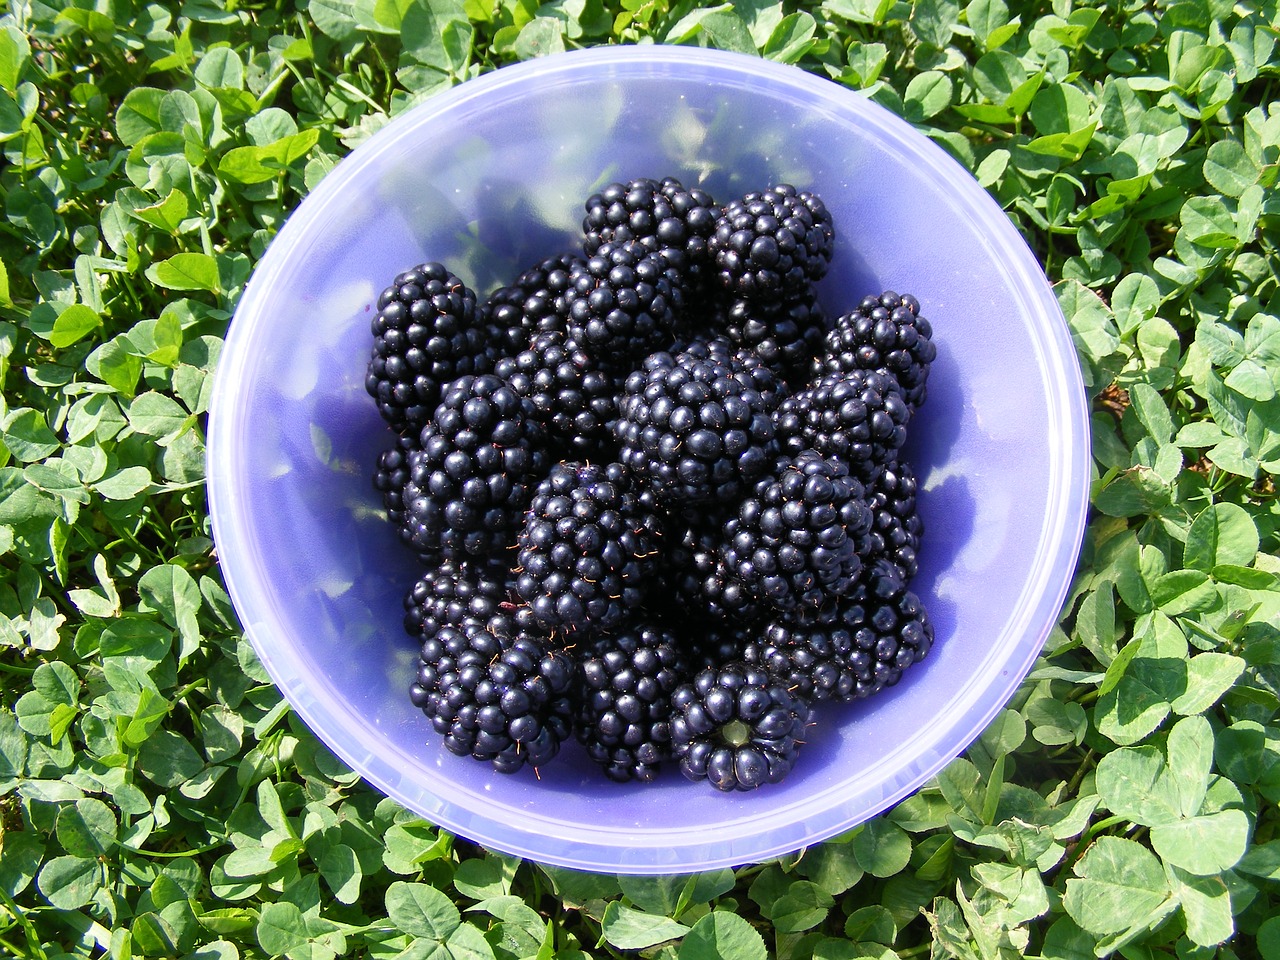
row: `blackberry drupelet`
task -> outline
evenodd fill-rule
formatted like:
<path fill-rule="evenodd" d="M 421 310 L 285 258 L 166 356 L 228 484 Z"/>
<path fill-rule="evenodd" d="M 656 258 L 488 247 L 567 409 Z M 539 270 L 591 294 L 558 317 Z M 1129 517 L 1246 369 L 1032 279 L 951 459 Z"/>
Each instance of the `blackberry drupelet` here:
<path fill-rule="evenodd" d="M 782 458 L 774 474 L 758 482 L 753 492 L 740 503 L 737 516 L 726 522 L 723 555 L 729 571 L 772 608 L 783 613 L 807 609 L 813 611 L 851 589 L 862 567 L 855 547 L 870 527 L 871 518 L 863 487 L 843 463 L 806 450 L 793 458 Z"/>
<path fill-rule="evenodd" d="M 586 215 L 583 222 L 584 239 L 583 248 L 588 256 L 594 255 L 603 244 L 621 241 L 638 241 L 653 252 L 668 250 L 682 255 L 674 261 L 695 276 L 709 260 L 707 241 L 714 229 L 721 210 L 708 193 L 698 188 L 686 188 L 677 179 L 668 177 L 660 181 L 648 178 L 640 178 L 624 183 L 612 183 L 586 200 Z"/>
<path fill-rule="evenodd" d="M 537 420 L 532 405 L 500 377 L 490 374 L 460 377 L 447 388 L 441 402 L 422 433 L 420 450 L 411 455 L 411 476 L 404 489 L 406 520 L 401 532 L 405 540 L 425 558 L 440 556 L 446 559 L 493 556 L 514 542 L 515 529 L 539 478 L 545 474 L 548 462 L 546 431 Z"/>
<path fill-rule="evenodd" d="M 512 284 L 494 290 L 481 305 L 481 313 L 490 338 L 502 345 L 501 356 L 511 356 L 524 349 L 533 335 L 539 331 L 564 330 L 566 321 L 563 299 L 572 269 L 583 264 L 583 259 L 577 252 L 569 252 L 542 261 L 520 274 Z"/>
<path fill-rule="evenodd" d="M 671 754 L 670 725 L 672 692 L 689 674 L 685 658 L 672 632 L 653 623 L 641 623 L 601 637 L 584 649 L 578 660 L 579 698 L 575 719 L 576 735 L 591 757 L 612 781 L 652 781 Z"/>
<path fill-rule="evenodd" d="M 371 324 L 374 342 L 366 374 L 365 388 L 375 400 L 382 417 L 400 434 L 414 434 L 425 425 L 440 397 L 444 385 L 461 375 L 484 373 L 491 369 L 494 357 L 488 347 L 486 333 L 478 315 L 475 294 L 441 264 L 430 261 L 400 274 L 382 293 L 377 302 L 378 311 Z"/>
<path fill-rule="evenodd" d="M 772 422 L 771 373 L 762 365 L 752 367 L 733 356 L 700 356 L 697 349 L 673 354 L 662 352 L 652 355 L 626 379 L 615 432 L 620 442 L 622 462 L 651 487 L 659 501 L 670 506 L 734 501 L 750 483 L 771 468 L 776 451 Z"/>
<path fill-rule="evenodd" d="M 484 624 L 510 607 L 507 571 L 502 567 L 481 562 L 445 561 L 418 579 L 404 598 L 406 632 L 423 642 L 444 626 L 461 627 L 467 624 Z"/>
<path fill-rule="evenodd" d="M 416 678 L 410 689 L 410 701 L 427 715 L 449 752 L 489 762 L 498 772 L 513 773 L 527 764 L 537 769 L 552 760 L 571 730 L 574 666 L 568 654 L 529 634 L 517 630 L 512 620 L 506 630 L 471 622 L 458 626 L 446 625 L 424 639 Z"/>
<path fill-rule="evenodd" d="M 617 417 L 616 397 L 620 387 L 616 378 L 605 370 L 561 330 L 534 332 L 526 349 L 497 362 L 494 373 L 508 381 L 517 392 L 531 401 L 537 418 L 546 428 L 554 452 L 564 458 L 585 460 L 616 459 L 616 444 L 611 428 Z"/>
<path fill-rule="evenodd" d="M 708 780 L 720 791 L 746 790 L 781 781 L 794 766 L 810 714 L 810 705 L 759 666 L 737 662 L 699 672 L 690 683 L 680 686 L 672 696 L 671 736 L 674 755 L 679 759 L 682 773 L 692 781 Z"/>
<path fill-rule="evenodd" d="M 929 371 L 936 356 L 936 346 L 932 340 L 932 327 L 927 319 L 919 314 L 920 305 L 915 297 L 887 291 L 877 296 L 868 296 L 852 311 L 837 318 L 826 336 L 820 358 L 814 363 L 814 373 L 857 369 L 886 371 L 898 380 L 907 402 L 914 411 L 924 402 Z"/>
<path fill-rule="evenodd" d="M 894 378 L 879 371 L 855 370 L 824 375 L 780 404 L 774 416 L 774 426 L 782 452 L 793 456 L 808 448 L 841 461 L 865 483 L 872 482 L 897 455 L 907 436 L 907 426 L 911 413 Z"/>
<path fill-rule="evenodd" d="M 821 200 L 810 192 L 798 192 L 789 184 L 781 184 L 762 191 L 749 193 L 725 206 L 708 243 L 718 282 L 732 297 L 775 302 L 800 293 L 826 273 L 832 255 L 834 236 L 833 220 Z"/>
<path fill-rule="evenodd" d="M 881 558 L 897 567 L 904 584 L 916 575 L 918 568 L 917 556 L 923 531 L 923 523 L 919 515 L 916 502 L 917 482 L 913 471 L 908 462 L 900 459 L 889 465 L 867 489 L 868 502 L 872 515 L 872 525 L 858 547 L 865 563 Z"/>
<path fill-rule="evenodd" d="M 379 454 L 372 485 L 381 495 L 388 519 L 397 529 L 404 523 L 405 515 L 403 491 L 410 477 L 410 460 L 414 451 L 418 449 L 418 436 L 410 434 L 397 437 L 395 445 Z"/>
<path fill-rule="evenodd" d="M 776 302 L 761 302 L 739 298 L 721 304 L 714 326 L 736 345 L 751 350 L 784 380 L 793 383 L 802 382 L 821 347 L 827 332 L 827 319 L 811 286 L 803 291 Z"/>
<path fill-rule="evenodd" d="M 605 243 L 588 259 L 572 269 L 564 298 L 568 332 L 572 340 L 593 357 L 604 363 L 628 367 L 652 351 L 666 345 L 673 336 L 677 317 L 682 309 L 682 290 L 662 256 L 633 241 Z"/>
<path fill-rule="evenodd" d="M 645 512 L 622 465 L 614 463 L 602 466 L 569 463 L 555 465 L 537 488 L 527 510 L 518 537 L 516 590 L 537 620 L 545 626 L 564 632 L 593 632 L 615 628 L 643 601 L 646 580 L 651 576 L 658 555 L 656 519 Z"/>

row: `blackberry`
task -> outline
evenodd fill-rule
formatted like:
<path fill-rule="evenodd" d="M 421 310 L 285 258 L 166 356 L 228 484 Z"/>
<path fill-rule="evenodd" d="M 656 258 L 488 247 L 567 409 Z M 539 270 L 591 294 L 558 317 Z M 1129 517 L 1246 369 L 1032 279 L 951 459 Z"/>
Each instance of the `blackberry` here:
<path fill-rule="evenodd" d="M 670 341 L 681 306 L 681 288 L 668 272 L 668 263 L 657 253 L 651 252 L 638 242 L 605 243 L 588 259 L 572 269 L 564 298 L 568 333 L 575 342 L 592 356 L 606 363 L 628 365 Z"/>
<path fill-rule="evenodd" d="M 519 394 L 531 401 L 537 419 L 544 425 L 555 451 L 570 459 L 614 459 L 615 444 L 610 427 L 617 417 L 618 382 L 561 330 L 534 332 L 527 347 L 513 356 L 498 361 L 494 372 L 508 381 Z"/>
<path fill-rule="evenodd" d="M 781 403 L 774 415 L 774 424 L 782 452 L 793 456 L 808 448 L 824 456 L 842 460 L 863 482 L 870 482 L 895 458 L 906 439 L 910 411 L 894 378 L 878 371 L 854 370 L 827 374 Z"/>
<path fill-rule="evenodd" d="M 564 298 L 572 269 L 583 264 L 583 257 L 570 251 L 541 261 L 520 274 L 512 284 L 494 290 L 480 307 L 490 338 L 502 345 L 501 356 L 512 356 L 525 348 L 534 334 L 540 331 L 565 329 Z"/>
<path fill-rule="evenodd" d="M 537 638 L 517 630 L 495 630 L 470 621 L 460 626 L 444 625 L 423 640 L 418 673 L 410 689 L 410 701 L 424 712 L 450 752 L 488 762 L 499 772 L 513 773 L 527 764 L 537 769 L 552 760 L 571 730 L 574 666 L 568 654 Z"/>
<path fill-rule="evenodd" d="M 936 346 L 932 341 L 932 327 L 928 320 L 919 314 L 920 305 L 915 297 L 887 291 L 877 296 L 868 296 L 852 311 L 837 318 L 825 338 L 822 355 L 814 364 L 814 373 L 859 369 L 886 371 L 898 380 L 906 401 L 914 411 L 925 401 L 928 375 L 936 353 Z"/>
<path fill-rule="evenodd" d="M 416 433 L 427 422 L 441 394 L 442 387 L 459 376 L 488 372 L 494 359 L 487 349 L 485 330 L 477 315 L 476 295 L 441 264 L 430 261 L 398 275 L 377 299 L 378 311 L 371 324 L 374 342 L 366 374 L 365 388 L 375 400 L 383 419 L 402 435 Z"/>
<path fill-rule="evenodd" d="M 694 673 L 709 668 L 718 669 L 728 664 L 743 660 L 744 653 L 757 631 L 757 627 L 725 621 L 719 622 L 686 619 L 681 626 L 680 640 L 691 669 Z"/>
<path fill-rule="evenodd" d="M 759 638 L 746 644 L 742 656 L 746 662 L 756 664 L 772 673 L 790 690 L 811 701 L 846 700 L 852 697 L 858 679 L 848 664 L 856 647 L 854 634 L 864 619 L 864 608 L 839 598 L 827 603 L 816 615 L 797 622 L 784 618 L 769 621 Z"/>
<path fill-rule="evenodd" d="M 871 528 L 859 544 L 859 552 L 866 562 L 882 558 L 897 568 L 903 581 L 908 582 L 916 575 L 918 568 L 917 556 L 924 527 L 916 506 L 917 480 L 908 462 L 900 460 L 887 466 L 874 483 L 867 488 L 868 504 L 872 514 Z"/>
<path fill-rule="evenodd" d="M 854 676 L 854 687 L 848 699 L 863 699 L 897 683 L 906 669 L 925 658 L 931 649 L 934 638 L 933 626 L 919 597 L 909 589 L 905 589 L 895 598 L 887 602 L 868 599 L 853 607 L 847 617 L 860 621 L 853 635 L 854 645 L 845 663 Z"/>
<path fill-rule="evenodd" d="M 767 368 L 752 369 L 735 357 L 699 356 L 695 350 L 672 354 L 664 352 L 651 355 L 625 382 L 615 432 L 620 442 L 622 462 L 650 484 L 660 502 L 679 505 L 734 501 L 751 482 L 769 470 L 776 452 L 768 391 L 759 389 Z"/>
<path fill-rule="evenodd" d="M 398 436 L 395 445 L 379 454 L 372 485 L 381 495 L 388 519 L 398 528 L 404 523 L 405 513 L 403 492 L 410 476 L 410 460 L 413 453 L 418 447 L 418 437 L 411 435 Z"/>
<path fill-rule="evenodd" d="M 699 672 L 690 683 L 680 686 L 672 696 L 671 736 L 674 755 L 679 759 L 682 773 L 692 781 L 709 780 L 717 789 L 746 791 L 781 781 L 794 766 L 810 714 L 810 706 L 758 666 L 737 662 Z"/>
<path fill-rule="evenodd" d="M 668 603 L 676 616 L 689 617 L 699 623 L 708 620 L 748 624 L 756 622 L 761 616 L 760 604 L 750 590 L 730 573 L 721 554 L 720 545 L 723 535 L 722 523 L 714 520 L 672 524 L 665 539 L 663 560 L 659 576 L 662 586 L 654 592 Z"/>
<path fill-rule="evenodd" d="M 420 450 L 412 454 L 410 478 L 404 489 L 406 520 L 401 532 L 408 543 L 427 558 L 439 555 L 447 559 L 491 556 L 514 541 L 515 528 L 539 477 L 545 474 L 548 461 L 545 430 L 536 419 L 532 405 L 497 375 L 464 376 L 451 383 L 421 437 Z"/>
<path fill-rule="evenodd" d="M 784 380 L 797 381 L 804 377 L 823 343 L 827 330 L 826 315 L 817 301 L 815 292 L 811 286 L 804 291 L 777 302 L 760 302 L 740 298 L 731 300 L 720 307 L 714 325 L 734 344 L 752 351 Z"/>
<path fill-rule="evenodd" d="M 659 181 L 643 177 L 624 183 L 611 183 L 586 201 L 586 216 L 583 222 L 584 239 L 583 248 L 588 256 L 594 255 L 603 244 L 621 241 L 637 241 L 653 252 L 669 251 L 681 255 L 674 262 L 695 276 L 709 260 L 707 241 L 714 229 L 720 210 L 709 194 L 698 188 L 687 189 L 676 179 L 669 177 Z"/>
<path fill-rule="evenodd" d="M 733 297 L 761 301 L 776 301 L 802 292 L 826 273 L 832 254 L 834 235 L 832 219 L 821 200 L 810 192 L 798 192 L 789 184 L 781 184 L 763 191 L 749 193 L 725 206 L 708 243 L 718 282 Z"/>
<path fill-rule="evenodd" d="M 643 623 L 602 637 L 589 646 L 579 660 L 580 697 L 575 718 L 576 734 L 591 758 L 614 781 L 652 781 L 671 754 L 670 732 L 671 694 L 688 676 L 685 660 L 671 631 L 655 625 Z"/>
<path fill-rule="evenodd" d="M 485 624 L 509 607 L 507 579 L 503 568 L 482 563 L 445 561 L 418 579 L 404 598 L 406 632 L 421 642 L 445 626 L 461 628 L 468 624 Z"/>
<path fill-rule="evenodd" d="M 806 450 L 792 459 L 783 458 L 775 475 L 758 482 L 752 494 L 740 503 L 738 515 L 725 524 L 724 557 L 729 571 L 771 607 L 783 613 L 806 608 L 817 611 L 827 601 L 849 590 L 861 570 L 856 545 L 870 527 L 871 515 L 864 498 L 864 488 L 843 463 Z"/>
<path fill-rule="evenodd" d="M 549 476 L 537 486 L 518 537 L 516 590 L 540 623 L 564 631 L 595 631 L 615 628 L 643 601 L 645 581 L 657 555 L 657 535 L 654 520 L 645 514 L 621 464 L 601 466 L 562 464 L 552 466 Z"/>

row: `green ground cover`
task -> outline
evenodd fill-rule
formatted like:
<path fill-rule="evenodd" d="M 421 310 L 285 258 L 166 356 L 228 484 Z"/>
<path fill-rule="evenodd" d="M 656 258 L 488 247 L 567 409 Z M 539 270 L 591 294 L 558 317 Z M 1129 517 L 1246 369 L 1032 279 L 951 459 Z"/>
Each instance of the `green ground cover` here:
<path fill-rule="evenodd" d="M 1081 957 L 1280 958 L 1280 592 L 1275 475 L 1280 464 L 1280 319 L 1276 0 L 1088 0 L 834 0 L 798 7 L 759 0 L 697 8 L 690 0 L 297 0 L 186 0 L 12 0 L 0 24 L 0 380 L 0 954 L 18 957 L 554 958 L 643 955 L 684 960 Z M 1059 625 L 1018 696 L 969 752 L 913 798 L 848 835 L 775 862 L 691 877 L 643 879 L 572 874 L 504 858 L 440 831 L 365 786 L 291 716 L 240 634 L 214 561 L 203 488 L 205 407 L 223 333 L 248 276 L 284 217 L 345 153 L 397 113 L 443 87 L 510 62 L 576 46 L 654 41 L 712 45 L 796 64 L 876 99 L 946 147 L 998 198 L 1043 261 L 1071 324 L 1094 405 L 1095 480 L 1086 546 Z"/>

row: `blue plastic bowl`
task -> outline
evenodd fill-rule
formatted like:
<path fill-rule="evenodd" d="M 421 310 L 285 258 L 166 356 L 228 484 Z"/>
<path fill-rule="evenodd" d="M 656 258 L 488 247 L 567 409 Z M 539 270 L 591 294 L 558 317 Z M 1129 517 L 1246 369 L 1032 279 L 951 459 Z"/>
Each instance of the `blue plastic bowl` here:
<path fill-rule="evenodd" d="M 450 831 L 501 851 L 556 865 L 603 872 L 680 873 L 767 860 L 841 833 L 907 797 L 973 741 L 1013 694 L 1054 623 L 1073 573 L 1086 516 L 1089 457 L 1086 398 L 1069 333 L 1041 269 L 1003 212 L 965 170 L 910 126 L 852 91 L 799 70 L 738 55 L 681 47 L 606 47 L 523 63 L 469 81 L 396 118 L 334 169 L 288 220 L 261 261 L 236 312 L 217 374 L 209 434 L 209 493 L 218 554 L 236 608 L 260 659 L 299 715 L 326 744 L 378 789 Z M 934 326 L 938 356 L 910 446 L 926 533 L 916 585 L 936 624 L 934 651 L 895 687 L 860 704 L 826 705 L 791 777 L 750 794 L 725 795 L 672 773 L 653 785 L 617 785 L 602 778 L 575 743 L 542 771 L 507 775 L 447 752 L 407 697 L 417 653 L 401 628 L 402 596 L 419 573 L 385 520 L 371 485 L 372 464 L 392 438 L 363 387 L 376 296 L 398 271 L 427 260 L 443 261 L 483 294 L 530 264 L 576 242 L 584 197 L 611 180 L 670 174 L 723 200 L 780 181 L 815 190 L 833 213 L 838 233 L 835 258 L 820 295 L 832 315 L 885 288 L 914 293 Z"/>

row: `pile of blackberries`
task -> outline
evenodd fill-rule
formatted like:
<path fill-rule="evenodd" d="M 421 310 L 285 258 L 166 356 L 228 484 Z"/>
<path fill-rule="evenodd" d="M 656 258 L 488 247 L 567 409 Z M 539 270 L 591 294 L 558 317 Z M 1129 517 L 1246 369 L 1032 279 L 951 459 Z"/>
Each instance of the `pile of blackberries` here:
<path fill-rule="evenodd" d="M 668 177 L 611 184 L 587 200 L 580 249 L 556 252 L 482 300 L 442 263 L 426 263 L 399 274 L 378 300 L 366 386 L 396 438 L 378 459 L 374 484 L 419 569 L 405 600 L 405 629 L 420 647 L 419 669 L 409 692 L 449 749 L 508 772 L 549 763 L 571 736 L 614 781 L 653 780 L 666 763 L 724 790 L 747 790 L 781 779 L 793 766 L 818 702 L 863 699 L 893 684 L 931 649 L 932 627 L 912 584 L 921 534 L 913 472 L 901 452 L 936 350 L 916 299 L 885 291 L 830 319 L 819 304 L 816 285 L 827 272 L 836 238 L 831 216 L 820 197 L 782 183 L 717 205 L 707 193 Z"/>

